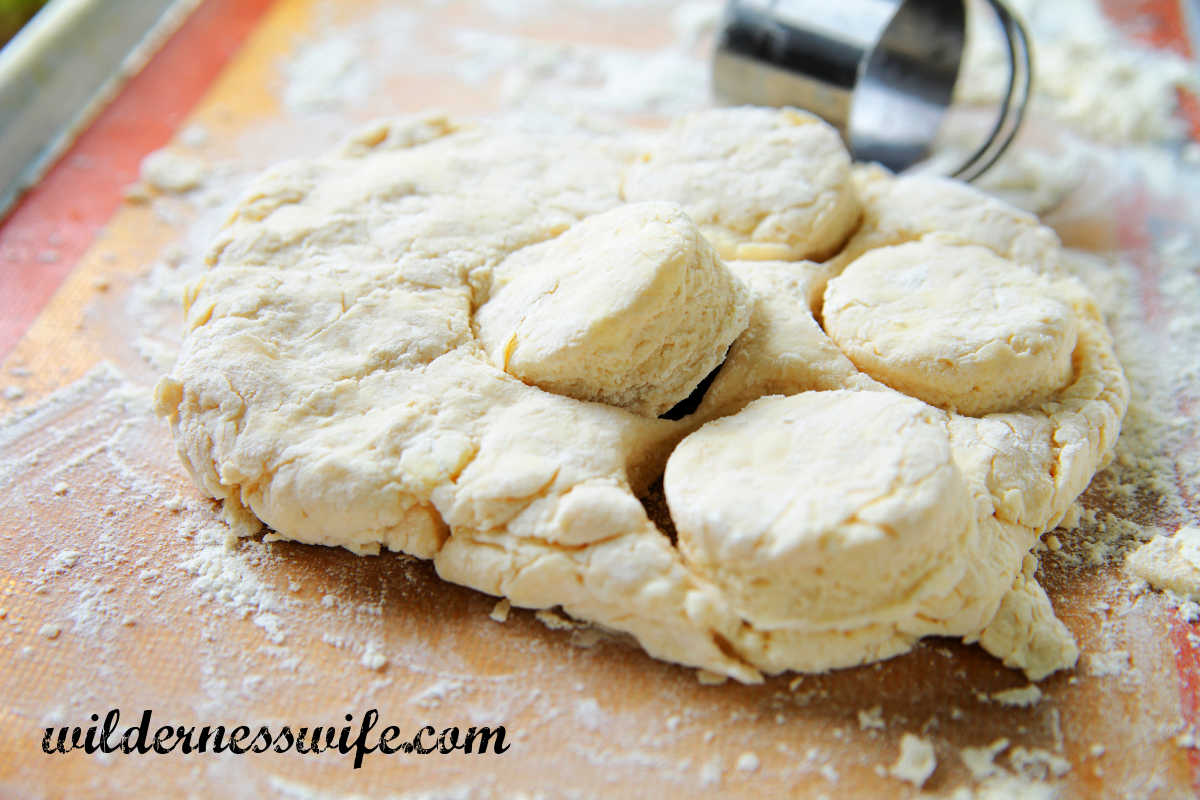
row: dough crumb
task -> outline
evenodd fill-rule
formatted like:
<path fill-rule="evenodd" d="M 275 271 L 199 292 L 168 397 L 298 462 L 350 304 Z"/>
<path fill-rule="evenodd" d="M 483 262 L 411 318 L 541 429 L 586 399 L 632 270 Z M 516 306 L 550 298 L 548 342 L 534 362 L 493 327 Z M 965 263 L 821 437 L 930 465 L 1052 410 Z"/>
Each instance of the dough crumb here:
<path fill-rule="evenodd" d="M 61 632 L 61 627 L 56 624 L 50 623 L 42 626 L 38 631 L 39 635 L 49 640 L 57 639 Z"/>
<path fill-rule="evenodd" d="M 1013 688 L 990 694 L 990 700 L 1009 706 L 1018 707 L 1030 707 L 1040 702 L 1043 697 L 1042 691 L 1034 683 L 1024 687 Z"/>
<path fill-rule="evenodd" d="M 535 618 L 541 622 L 548 628 L 552 630 L 573 630 L 576 626 L 572 621 L 557 613 L 548 609 L 543 609 L 535 612 Z"/>
<path fill-rule="evenodd" d="M 882 729 L 886 728 L 886 724 L 882 716 L 882 707 L 877 705 L 869 709 L 857 711 L 857 715 L 859 726 L 861 730 L 874 729 Z"/>
<path fill-rule="evenodd" d="M 724 683 L 729 679 L 726 675 L 709 671 L 710 670 L 701 669 L 696 672 L 698 681 L 703 685 L 719 685 Z"/>
<path fill-rule="evenodd" d="M 1038 748 L 1029 749 L 1019 746 L 1012 749 L 1009 759 L 1015 770 L 1028 779 L 1043 780 L 1050 776 L 1059 777 L 1064 776 L 1070 769 L 1070 764 L 1067 760 L 1048 751 Z"/>
<path fill-rule="evenodd" d="M 52 492 L 57 496 L 65 496 L 70 490 L 70 485 L 64 482 L 58 482 L 52 488 Z"/>
<path fill-rule="evenodd" d="M 1084 512 L 1083 506 L 1077 501 L 1069 506 L 1063 518 L 1059 523 L 1059 527 L 1065 530 L 1072 530 L 1078 527 L 1082 519 Z"/>
<path fill-rule="evenodd" d="M 937 762 L 933 746 L 928 740 L 913 734 L 905 733 L 901 739 L 901 749 L 899 757 L 889 770 L 889 774 L 896 778 L 911 783 L 918 788 L 922 787 L 935 770 Z"/>
<path fill-rule="evenodd" d="M 67 549 L 61 551 L 51 560 L 46 564 L 45 572 L 56 575 L 60 575 L 65 573 L 76 565 L 81 557 L 81 552 Z"/>
<path fill-rule="evenodd" d="M 501 598 L 494 606 L 489 615 L 491 619 L 499 623 L 503 623 L 507 621 L 511 607 L 510 601 L 506 598 Z"/>
<path fill-rule="evenodd" d="M 25 394 L 25 390 L 19 386 L 11 385 L 4 388 L 4 398 L 9 401 L 16 401 L 21 399 Z"/>
<path fill-rule="evenodd" d="M 361 661 L 362 665 L 368 669 L 377 671 L 382 669 L 387 665 L 388 661 L 387 657 L 381 651 L 379 644 L 375 642 L 367 643 Z"/>
<path fill-rule="evenodd" d="M 1174 741 L 1178 747 L 1186 749 L 1200 749 L 1200 740 L 1197 739 L 1194 728 L 1187 728 L 1175 737 Z"/>
<path fill-rule="evenodd" d="M 974 780 L 979 781 L 1003 771 L 993 760 L 1011 744 L 1007 738 L 1001 738 L 983 747 L 973 748 L 969 747 L 960 749 L 960 757 L 964 764 L 970 772 Z"/>
<path fill-rule="evenodd" d="M 760 764 L 760 760 L 756 754 L 752 752 L 745 752 L 739 756 L 736 763 L 736 767 L 739 771 L 746 772 L 753 772 L 759 769 Z"/>
<path fill-rule="evenodd" d="M 182 193 L 198 187 L 203 181 L 206 171 L 205 163 L 199 159 L 164 150 L 158 150 L 147 155 L 141 163 L 140 174 L 142 181 L 160 192 L 173 193 Z"/>
<path fill-rule="evenodd" d="M 1135 577 L 1144 580 L 1156 589 L 1168 591 L 1181 598 L 1200 601 L 1200 527 L 1187 526 L 1177 530 L 1173 536 L 1157 535 L 1129 555 L 1126 561 L 1126 571 Z"/>
<path fill-rule="evenodd" d="M 203 147 L 209 140 L 209 132 L 204 126 L 198 123 L 192 123 L 183 128 L 179 135 L 180 142 L 188 147 L 197 148 Z"/>
<path fill-rule="evenodd" d="M 1097 743 L 1092 745 L 1089 750 L 1089 754 L 1093 757 L 1097 758 L 1103 755 L 1106 751 L 1105 746 Z"/>
<path fill-rule="evenodd" d="M 603 637 L 603 633 L 599 630 L 593 627 L 582 627 L 571 632 L 569 639 L 569 643 L 573 646 L 584 649 L 588 649 L 595 646 Z"/>

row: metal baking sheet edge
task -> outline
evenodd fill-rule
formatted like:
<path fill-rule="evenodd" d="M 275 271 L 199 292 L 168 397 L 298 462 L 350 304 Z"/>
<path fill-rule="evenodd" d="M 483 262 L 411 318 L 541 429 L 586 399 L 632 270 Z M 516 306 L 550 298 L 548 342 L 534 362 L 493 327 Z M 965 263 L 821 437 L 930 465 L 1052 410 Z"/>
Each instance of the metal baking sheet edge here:
<path fill-rule="evenodd" d="M 0 222 L 25 190 L 33 185 L 95 115 L 201 1 L 190 0 L 51 0 L 0 53 Z"/>

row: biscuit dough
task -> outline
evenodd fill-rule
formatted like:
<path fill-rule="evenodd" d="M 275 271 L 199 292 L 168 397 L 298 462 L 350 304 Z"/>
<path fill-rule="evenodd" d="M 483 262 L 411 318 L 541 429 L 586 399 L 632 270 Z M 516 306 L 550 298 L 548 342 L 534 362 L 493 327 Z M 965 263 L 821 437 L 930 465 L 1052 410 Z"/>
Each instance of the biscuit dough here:
<path fill-rule="evenodd" d="M 1070 307 L 1047 279 L 980 246 L 958 244 L 952 239 L 930 235 L 909 243 L 873 249 L 857 259 L 826 286 L 823 311 L 826 332 L 860 369 L 893 388 L 937 406 L 975 416 L 1022 407 L 1059 389 L 1070 380 L 1078 327 Z"/>
<path fill-rule="evenodd" d="M 527 383 L 578 399 L 604 402 L 656 418 L 680 402 L 721 362 L 730 344 L 745 328 L 748 315 L 746 290 L 724 265 L 690 219 L 674 203 L 652 202 L 624 205 L 582 221 L 556 239 L 524 249 L 500 264 L 493 274 L 491 295 L 475 314 L 479 338 L 495 365 Z"/>
<path fill-rule="evenodd" d="M 824 258 L 834 253 L 858 223 L 860 208 L 851 180 L 849 157 L 836 130 L 814 116 L 803 112 L 745 108 L 709 110 L 681 117 L 627 169 L 622 187 L 623 198 L 630 203 L 642 200 L 671 200 L 683 206 L 723 258 L 749 260 Z"/>
<path fill-rule="evenodd" d="M 1034 578 L 1031 549 L 1041 533 L 1056 524 L 1112 452 L 1129 393 L 1106 328 L 1083 287 L 1057 277 L 1058 240 L 1032 219 L 953 182 L 892 177 L 877 169 L 851 171 L 832 131 L 801 112 L 731 109 L 683 118 L 646 148 L 646 135 L 513 118 L 467 124 L 432 113 L 367 126 L 326 157 L 276 166 L 252 184 L 209 252 L 210 270 L 185 292 L 186 335 L 177 364 L 156 388 L 156 403 L 194 480 L 243 532 L 376 553 L 385 548 L 431 559 L 442 577 L 532 608 L 551 608 L 632 635 L 652 655 L 751 682 L 784 670 L 820 671 L 890 657 L 927 635 L 962 636 L 1035 677 L 1073 664 L 1076 649 Z M 980 417 L 934 407 L 862 371 L 821 326 L 825 284 L 862 254 L 932 235 L 981 262 L 1003 258 L 1010 272 L 960 270 L 947 281 L 1047 277 L 1041 288 L 1068 309 L 1077 334 L 1060 331 L 1051 361 L 1070 349 L 1072 369 L 1065 382 L 1020 376 L 1039 396 L 997 398 L 995 381 L 980 389 Z M 676 421 L 654 417 L 724 354 L 724 361 L 695 412 Z M 663 475 L 678 542 L 645 511 Z M 505 359 L 514 332 L 550 346 Z M 588 390 L 541 387 L 563 374 Z M 564 297 L 538 301 L 551 275 Z M 983 346 L 989 327 L 967 330 Z"/>
<path fill-rule="evenodd" d="M 738 614 L 762 630 L 837 630 L 909 617 L 927 596 L 946 593 L 963 576 L 963 555 L 977 534 L 973 505 L 965 481 L 952 457 L 945 413 L 896 393 L 840 390 L 764 398 L 691 434 L 673 451 L 664 475 L 665 491 L 684 560 L 726 593 Z"/>

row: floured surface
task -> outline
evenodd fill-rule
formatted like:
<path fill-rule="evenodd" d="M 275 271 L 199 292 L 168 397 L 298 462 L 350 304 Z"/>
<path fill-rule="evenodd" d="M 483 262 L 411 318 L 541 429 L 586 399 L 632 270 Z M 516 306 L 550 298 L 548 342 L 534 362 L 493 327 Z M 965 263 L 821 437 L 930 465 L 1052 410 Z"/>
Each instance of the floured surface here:
<path fill-rule="evenodd" d="M 404 30 L 403 13 L 368 8 L 314 13 L 311 33 L 295 36 L 296 14 L 279 16 L 236 69 L 242 88 L 231 85 L 198 112 L 211 143 L 197 150 L 212 166 L 200 189 L 125 209 L 42 320 L 4 365 L 3 383 L 23 390 L 13 405 L 31 407 L 108 359 L 120 373 L 50 404 L 57 411 L 38 425 L 4 422 L 0 522 L 22 536 L 3 540 L 0 639 L 13 660 L 0 679 L 7 712 L 2 779 L 21 788 L 49 780 L 125 790 L 238 786 L 299 796 L 359 792 L 509 797 L 521 791 L 605 795 L 618 783 L 695 796 L 805 791 L 811 794 L 903 794 L 911 785 L 887 775 L 906 732 L 932 741 L 938 762 L 925 791 L 1044 794 L 1178 794 L 1191 783 L 1186 715 L 1175 664 L 1191 647 L 1165 597 L 1130 593 L 1118 560 L 1131 539 L 1194 520 L 1195 445 L 1180 412 L 1196 397 L 1195 226 L 1184 203 L 1196 174 L 1180 167 L 1131 207 L 1129 194 L 1065 206 L 1052 218 L 1072 243 L 1102 249 L 1116 241 L 1087 231 L 1120 231 L 1153 211 L 1156 237 L 1132 252 L 1142 266 L 1081 263 L 1078 271 L 1101 297 L 1133 383 L 1134 400 L 1115 463 L 1084 496 L 1078 531 L 1057 531 L 1039 571 L 1057 611 L 1080 641 L 1081 668 L 1042 682 L 1043 700 L 1018 708 L 980 698 L 1027 684 L 974 648 L 933 642 L 884 665 L 756 687 L 700 685 L 684 670 L 655 662 L 627 644 L 572 625 L 553 631 L 526 611 L 512 610 L 503 624 L 490 619 L 495 600 L 438 582 L 429 569 L 392 556 L 368 560 L 322 548 L 249 542 L 227 552 L 214 510 L 196 498 L 174 460 L 165 428 L 138 409 L 152 379 L 172 360 L 178 319 L 171 287 L 198 267 L 198 250 L 225 212 L 206 208 L 235 193 L 243 177 L 285 153 L 317 153 L 353 117 L 393 110 L 357 106 L 354 70 L 339 65 L 350 87 L 335 101 L 343 110 L 306 117 L 304 137 L 229 112 L 247 84 L 285 87 L 282 48 L 336 34 L 352 38 L 376 88 L 390 85 L 400 109 L 418 109 L 436 100 L 370 60 L 374 38 Z M 486 110 L 498 101 L 482 87 L 500 87 L 499 102 L 570 96 L 620 112 L 682 110 L 704 99 L 684 81 L 660 93 L 656 77 L 683 73 L 689 37 L 714 17 L 711 4 L 668 14 L 659 40 L 641 23 L 631 35 L 595 4 L 552 18 L 561 28 L 525 49 L 502 13 L 477 9 L 468 36 L 460 19 L 430 27 L 424 40 L 457 44 L 493 59 L 466 61 L 478 71 L 450 80 L 464 108 Z M 486 762 L 369 757 L 356 775 L 343 758 L 64 757 L 52 762 L 35 750 L 43 724 L 78 723 L 112 706 L 182 724 L 222 721 L 338 723 L 342 714 L 373 706 L 399 725 L 505 723 L 520 747 Z M 958 754 L 963 747 L 987 748 L 1002 737 L 1009 743 L 991 758 L 995 773 L 976 779 Z M 1110 183 L 1118 187 L 1159 163 L 1150 154 L 1144 162 L 1113 160 Z M 640 82 L 621 65 L 639 62 L 615 43 L 659 49 Z M 876 708 L 883 727 L 860 726 L 858 712 Z M 576 51 L 543 45 L 566 37 L 589 43 Z M 599 74 L 615 81 L 602 90 L 587 81 Z"/>

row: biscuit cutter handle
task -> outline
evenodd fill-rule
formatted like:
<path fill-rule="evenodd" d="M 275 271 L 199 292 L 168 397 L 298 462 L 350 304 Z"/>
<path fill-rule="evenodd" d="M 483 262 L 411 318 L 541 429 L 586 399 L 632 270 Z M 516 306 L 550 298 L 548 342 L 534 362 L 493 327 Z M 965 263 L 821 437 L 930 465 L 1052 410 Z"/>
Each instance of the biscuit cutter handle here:
<path fill-rule="evenodd" d="M 715 95 L 726 102 L 798 107 L 814 112 L 839 128 L 855 160 L 878 162 L 898 173 L 926 158 L 949 105 L 959 76 L 966 35 L 966 3 L 941 0 L 845 0 L 837 4 L 822 0 L 729 0 L 713 57 L 712 80 Z M 1030 94 L 1032 78 L 1030 41 L 1022 24 L 1000 0 L 987 0 L 1005 40 L 1009 59 L 1008 82 L 998 117 L 985 140 L 952 175 L 971 181 L 991 167 L 1011 144 L 1022 122 Z"/>
<path fill-rule="evenodd" d="M 992 167 L 1012 143 L 1022 123 L 1032 89 L 1032 55 L 1028 34 L 1022 22 L 999 0 L 986 0 L 996 17 L 1004 35 L 1009 63 L 1009 77 L 1004 98 L 997 119 L 985 141 L 978 148 L 951 176 L 967 181 L 973 181 Z"/>

